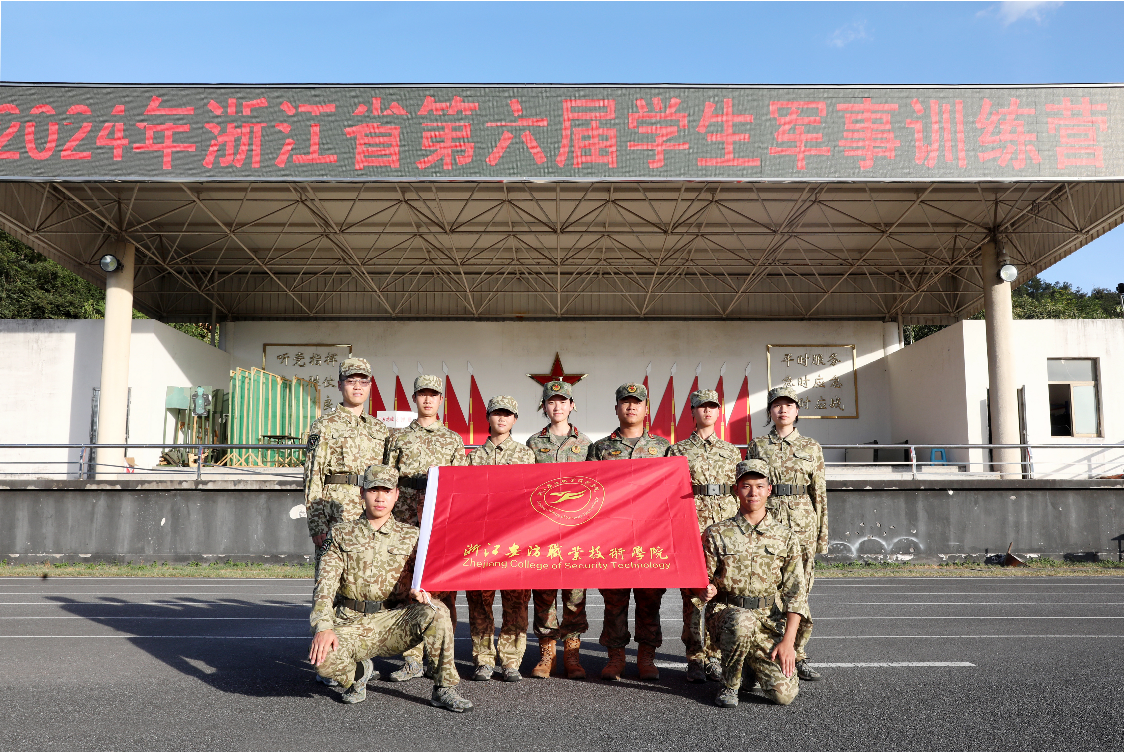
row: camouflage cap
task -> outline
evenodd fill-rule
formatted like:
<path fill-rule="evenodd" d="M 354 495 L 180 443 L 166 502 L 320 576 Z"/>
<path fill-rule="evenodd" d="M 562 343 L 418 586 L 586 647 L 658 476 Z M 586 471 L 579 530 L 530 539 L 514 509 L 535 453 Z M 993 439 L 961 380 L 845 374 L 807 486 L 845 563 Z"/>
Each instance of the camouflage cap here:
<path fill-rule="evenodd" d="M 799 398 L 795 390 L 790 386 L 779 386 L 770 390 L 768 394 L 767 406 L 771 406 L 774 401 L 780 398 L 788 398 L 799 405 Z"/>
<path fill-rule="evenodd" d="M 499 395 L 491 398 L 487 404 L 487 414 L 491 414 L 494 410 L 506 410 L 518 417 L 518 403 L 513 397 L 504 395 Z"/>
<path fill-rule="evenodd" d="M 368 467 L 361 476 L 359 482 L 360 487 L 364 489 L 379 488 L 383 488 L 392 489 L 397 487 L 399 474 L 395 468 L 380 464 L 375 464 Z"/>
<path fill-rule="evenodd" d="M 573 399 L 572 386 L 566 382 L 557 380 L 546 383 L 543 388 L 542 402 L 544 403 L 552 397 L 557 396 Z"/>
<path fill-rule="evenodd" d="M 414 379 L 413 392 L 416 393 L 423 389 L 429 389 L 437 392 L 443 394 L 443 389 L 444 385 L 441 377 L 434 375 L 421 375 Z"/>
<path fill-rule="evenodd" d="M 648 397 L 647 389 L 642 384 L 632 383 L 626 383 L 617 388 L 615 394 L 615 398 L 618 402 L 624 398 L 633 397 L 641 400 L 646 401 Z"/>
<path fill-rule="evenodd" d="M 355 357 L 350 357 L 343 360 L 339 366 L 339 379 L 342 380 L 351 375 L 360 374 L 370 377 L 372 376 L 372 370 L 370 364 L 366 359 Z"/>
<path fill-rule="evenodd" d="M 721 405 L 718 394 L 716 390 L 698 390 L 690 394 L 690 404 L 692 408 L 699 407 L 703 405 L 712 403 L 720 407 Z"/>
<path fill-rule="evenodd" d="M 736 467 L 735 476 L 735 480 L 739 480 L 744 475 L 750 473 L 754 473 L 766 478 L 768 478 L 768 465 L 764 460 L 758 459 L 750 459 L 739 462 Z"/>

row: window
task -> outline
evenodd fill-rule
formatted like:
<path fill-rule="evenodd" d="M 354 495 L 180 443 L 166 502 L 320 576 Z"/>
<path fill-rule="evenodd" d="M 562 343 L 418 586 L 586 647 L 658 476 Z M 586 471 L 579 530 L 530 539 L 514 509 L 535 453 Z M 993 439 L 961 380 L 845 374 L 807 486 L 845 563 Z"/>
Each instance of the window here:
<path fill-rule="evenodd" d="M 1099 404 L 1097 365 L 1095 359 L 1048 359 L 1047 364 L 1051 430 L 1051 436 L 1100 437 Z"/>

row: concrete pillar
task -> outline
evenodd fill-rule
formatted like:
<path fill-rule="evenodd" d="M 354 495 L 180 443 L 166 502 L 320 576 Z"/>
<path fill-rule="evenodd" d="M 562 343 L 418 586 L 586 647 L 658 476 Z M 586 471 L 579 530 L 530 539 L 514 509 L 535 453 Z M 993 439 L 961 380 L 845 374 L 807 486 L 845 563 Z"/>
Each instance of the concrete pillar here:
<path fill-rule="evenodd" d="M 135 247 L 130 243 L 117 243 L 112 251 L 122 264 L 119 269 L 106 275 L 106 306 L 104 319 L 98 431 L 98 444 L 124 444 L 126 437 L 128 386 L 135 263 Z M 113 478 L 124 471 L 124 448 L 104 448 L 97 451 L 97 478 Z"/>
<path fill-rule="evenodd" d="M 995 242 L 988 242 L 981 248 L 982 262 L 981 267 L 984 295 L 987 352 L 988 358 L 992 444 L 1018 444 L 1020 440 L 1015 366 L 1016 356 L 1013 343 L 1011 284 L 999 279 L 998 272 L 1003 261 Z M 995 449 L 993 453 L 993 464 L 1004 478 L 1021 478 L 1020 460 L 1021 454 L 1018 449 Z"/>

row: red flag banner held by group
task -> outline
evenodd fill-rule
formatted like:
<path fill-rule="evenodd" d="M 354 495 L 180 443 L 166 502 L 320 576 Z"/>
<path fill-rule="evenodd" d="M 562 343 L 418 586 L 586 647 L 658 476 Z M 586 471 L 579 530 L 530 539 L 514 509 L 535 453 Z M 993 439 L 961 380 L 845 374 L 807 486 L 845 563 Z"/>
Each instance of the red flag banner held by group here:
<path fill-rule="evenodd" d="M 701 588 L 708 583 L 687 462 L 683 456 L 651 459 L 597 462 L 431 468 L 429 475 L 413 586 L 432 591 L 468 590 L 649 587 L 654 588 Z"/>

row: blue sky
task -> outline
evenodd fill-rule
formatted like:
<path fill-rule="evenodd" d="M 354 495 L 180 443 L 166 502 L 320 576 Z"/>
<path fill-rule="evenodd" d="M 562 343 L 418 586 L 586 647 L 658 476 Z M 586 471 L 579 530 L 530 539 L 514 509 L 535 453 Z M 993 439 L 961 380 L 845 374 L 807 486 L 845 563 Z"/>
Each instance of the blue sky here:
<path fill-rule="evenodd" d="M 570 2 L 313 2 L 44 2 L 0 1 L 0 79 L 9 81 L 298 83 L 443 82 L 474 83 L 668 82 L 797 84 L 814 83 L 923 84 L 1124 82 L 1124 63 L 1119 37 L 1124 25 L 1124 3 L 1114 2 L 853 2 Z M 1068 281 L 1085 289 L 1124 282 L 1124 228 L 1118 228 L 1042 274 L 1045 279 Z"/>

